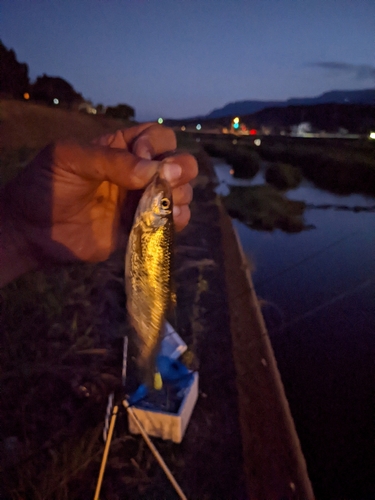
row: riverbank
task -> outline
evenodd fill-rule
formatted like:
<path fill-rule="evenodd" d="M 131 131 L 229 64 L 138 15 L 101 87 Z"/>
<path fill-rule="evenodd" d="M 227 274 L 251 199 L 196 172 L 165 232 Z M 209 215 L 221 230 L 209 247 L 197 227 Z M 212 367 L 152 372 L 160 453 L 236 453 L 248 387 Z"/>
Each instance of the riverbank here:
<path fill-rule="evenodd" d="M 304 459 L 272 348 L 252 281 L 249 262 L 245 258 L 241 245 L 230 218 L 220 202 L 219 209 L 223 256 L 225 265 L 226 290 L 229 310 L 233 355 L 236 372 L 236 378 L 245 472 L 247 480 L 247 488 L 250 498 L 299 498 L 310 499 L 314 498 Z"/>
<path fill-rule="evenodd" d="M 285 166 L 299 178 L 303 175 L 317 186 L 337 194 L 361 193 L 373 196 L 375 183 L 374 141 L 349 141 L 341 142 L 318 139 L 306 139 L 281 136 L 264 136 L 257 138 L 257 145 L 252 137 L 238 137 L 233 139 L 232 134 L 226 137 L 207 137 L 203 139 L 202 143 L 206 151 L 212 156 L 221 157 L 234 168 L 234 176 L 245 178 L 251 178 L 256 174 L 257 170 L 253 163 L 257 163 L 259 168 L 260 158 L 274 168 L 278 165 L 284 172 L 282 184 L 287 188 L 293 187 L 294 182 L 285 175 Z M 254 162 L 254 158 L 259 159 Z"/>

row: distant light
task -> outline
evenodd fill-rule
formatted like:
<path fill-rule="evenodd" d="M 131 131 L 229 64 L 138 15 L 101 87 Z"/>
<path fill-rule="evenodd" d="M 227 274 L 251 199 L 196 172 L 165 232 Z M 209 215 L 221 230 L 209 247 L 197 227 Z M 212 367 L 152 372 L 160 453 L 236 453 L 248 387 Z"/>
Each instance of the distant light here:
<path fill-rule="evenodd" d="M 235 171 L 234 173 L 234 169 L 230 169 L 229 173 L 232 175 L 234 175 Z"/>
<path fill-rule="evenodd" d="M 23 94 L 24 99 L 27 100 L 30 98 L 29 92 L 28 94 L 27 92 Z"/>
<path fill-rule="evenodd" d="M 369 137 L 371 139 L 375 140 L 375 132 L 370 132 Z"/>
<path fill-rule="evenodd" d="M 181 131 L 185 131 L 186 129 L 186 127 L 185 126 L 181 126 Z"/>
<path fill-rule="evenodd" d="M 237 139 L 234 139 L 232 142 L 232 144 L 235 144 L 233 145 L 237 144 Z"/>
<path fill-rule="evenodd" d="M 239 124 L 240 123 L 236 122 L 233 124 L 233 128 L 237 130 L 239 128 Z"/>
<path fill-rule="evenodd" d="M 257 134 L 257 130 L 255 129 L 250 129 L 249 131 L 249 135 L 255 135 Z"/>
<path fill-rule="evenodd" d="M 260 146 L 261 144 L 261 139 L 256 139 L 255 138 L 254 143 L 256 146 Z"/>
<path fill-rule="evenodd" d="M 55 105 L 59 104 L 59 99 L 55 98 L 54 97 L 53 102 Z"/>
<path fill-rule="evenodd" d="M 164 118 L 159 117 L 161 118 L 158 118 L 157 122 L 160 124 L 162 124 L 164 120 L 162 119 Z"/>
<path fill-rule="evenodd" d="M 233 123 L 238 124 L 240 120 L 239 121 L 239 117 L 235 117 L 233 120 Z"/>
<path fill-rule="evenodd" d="M 201 130 L 202 127 L 201 124 L 197 124 L 196 127 L 197 130 Z"/>

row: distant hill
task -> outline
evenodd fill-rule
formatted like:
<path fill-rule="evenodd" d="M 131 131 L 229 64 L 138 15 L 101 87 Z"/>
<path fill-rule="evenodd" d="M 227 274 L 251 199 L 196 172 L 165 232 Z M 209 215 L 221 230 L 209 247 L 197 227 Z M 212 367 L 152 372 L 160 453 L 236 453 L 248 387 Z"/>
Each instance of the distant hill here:
<path fill-rule="evenodd" d="M 341 104 L 375 104 L 375 89 L 364 89 L 366 90 L 342 91 L 332 91 L 326 92 L 317 97 L 307 98 L 292 98 L 285 101 L 268 101 L 252 100 L 240 101 L 229 103 L 223 107 L 215 110 L 202 118 L 209 119 L 215 119 L 230 116 L 242 116 L 255 113 L 267 108 L 273 108 L 277 107 L 281 108 L 293 105 L 310 105 L 334 103 Z"/>

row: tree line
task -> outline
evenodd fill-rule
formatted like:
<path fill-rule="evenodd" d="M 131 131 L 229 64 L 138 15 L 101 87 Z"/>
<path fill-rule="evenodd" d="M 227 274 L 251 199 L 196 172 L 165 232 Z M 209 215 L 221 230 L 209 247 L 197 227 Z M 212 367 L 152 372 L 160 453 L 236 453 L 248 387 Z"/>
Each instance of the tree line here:
<path fill-rule="evenodd" d="M 36 78 L 35 82 L 30 82 L 28 64 L 18 62 L 15 51 L 6 47 L 0 39 L 0 97 L 4 98 L 25 99 L 44 104 L 51 105 L 58 105 L 70 109 L 78 108 L 85 100 L 81 93 L 77 92 L 70 83 L 60 77 L 54 77 L 44 74 Z M 135 118 L 135 109 L 126 104 L 120 104 L 106 109 L 106 114 L 115 118 L 124 119 Z M 99 111 L 104 109 L 103 105 L 98 105 Z"/>

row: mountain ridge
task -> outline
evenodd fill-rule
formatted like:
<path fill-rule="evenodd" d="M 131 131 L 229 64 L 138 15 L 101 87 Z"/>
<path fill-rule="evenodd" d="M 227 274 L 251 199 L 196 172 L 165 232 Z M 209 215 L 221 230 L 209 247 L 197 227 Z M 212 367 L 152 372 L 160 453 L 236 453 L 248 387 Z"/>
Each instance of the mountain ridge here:
<path fill-rule="evenodd" d="M 295 98 L 291 98 L 284 101 L 280 100 L 271 101 L 253 100 L 248 100 L 231 102 L 220 108 L 216 108 L 208 114 L 200 117 L 206 119 L 214 119 L 234 115 L 242 116 L 252 114 L 267 108 L 271 108 L 277 107 L 281 108 L 293 105 L 309 105 L 335 103 L 342 104 L 375 104 L 375 89 L 363 89 L 361 90 L 334 90 L 325 92 L 315 97 Z"/>

